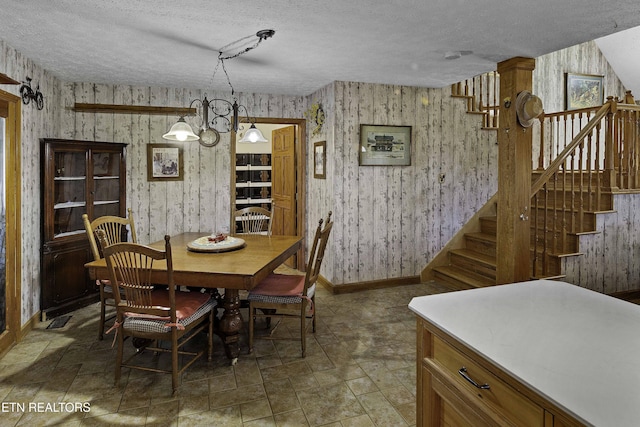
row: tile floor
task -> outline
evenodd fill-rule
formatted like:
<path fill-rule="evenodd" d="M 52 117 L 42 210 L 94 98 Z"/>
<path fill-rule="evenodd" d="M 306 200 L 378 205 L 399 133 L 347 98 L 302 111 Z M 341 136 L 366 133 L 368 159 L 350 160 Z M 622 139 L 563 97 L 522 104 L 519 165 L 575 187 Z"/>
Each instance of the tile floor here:
<path fill-rule="evenodd" d="M 415 317 L 406 307 L 412 297 L 449 291 L 446 287 L 432 283 L 335 295 L 320 287 L 317 294 L 318 327 L 315 335 L 309 333 L 306 358 L 301 358 L 299 342 L 256 340 L 254 354 L 247 354 L 246 331 L 242 334 L 241 355 L 237 366 L 230 366 L 218 339 L 214 340 L 215 352 L 213 362 L 199 361 L 184 373 L 178 397 L 171 397 L 170 375 L 124 370 L 119 388 L 113 384 L 115 350 L 111 348 L 110 335 L 102 341 L 97 341 L 97 304 L 77 311 L 62 329 L 45 329 L 49 322 L 40 324 L 0 360 L 0 426 L 30 426 L 53 425 L 76 426 L 330 426 L 415 426 Z M 296 323 L 282 323 L 276 332 L 280 335 L 298 335 L 300 326 Z"/>

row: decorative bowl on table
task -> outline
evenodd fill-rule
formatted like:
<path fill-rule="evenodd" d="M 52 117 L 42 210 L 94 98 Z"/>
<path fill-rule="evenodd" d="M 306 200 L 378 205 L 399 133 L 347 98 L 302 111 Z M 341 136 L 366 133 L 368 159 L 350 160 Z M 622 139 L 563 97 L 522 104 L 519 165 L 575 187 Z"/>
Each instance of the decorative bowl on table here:
<path fill-rule="evenodd" d="M 218 234 L 201 237 L 187 244 L 187 249 L 194 252 L 223 252 L 235 250 L 244 247 L 246 243 L 243 239 L 218 233 Z"/>

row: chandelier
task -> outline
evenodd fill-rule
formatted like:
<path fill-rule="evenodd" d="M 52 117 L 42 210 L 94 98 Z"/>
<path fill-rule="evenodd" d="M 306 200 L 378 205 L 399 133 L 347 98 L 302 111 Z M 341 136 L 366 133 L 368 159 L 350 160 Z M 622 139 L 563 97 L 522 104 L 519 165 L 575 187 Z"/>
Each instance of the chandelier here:
<path fill-rule="evenodd" d="M 211 147 L 219 142 L 221 133 L 233 131 L 237 132 L 239 128 L 239 118 L 241 113 L 251 125 L 239 142 L 269 142 L 255 126 L 255 118 L 251 119 L 247 109 L 244 105 L 239 105 L 224 62 L 242 55 L 257 47 L 261 42 L 275 35 L 275 30 L 260 30 L 256 34 L 245 37 L 229 44 L 220 49 L 216 66 L 213 73 L 212 81 L 220 67 L 224 71 L 228 85 L 231 89 L 232 101 L 217 98 L 209 100 L 205 94 L 204 99 L 193 99 L 188 107 L 200 106 L 202 113 L 202 122 L 197 135 L 182 116 L 163 137 L 164 139 L 183 142 L 199 140 L 202 145 Z"/>

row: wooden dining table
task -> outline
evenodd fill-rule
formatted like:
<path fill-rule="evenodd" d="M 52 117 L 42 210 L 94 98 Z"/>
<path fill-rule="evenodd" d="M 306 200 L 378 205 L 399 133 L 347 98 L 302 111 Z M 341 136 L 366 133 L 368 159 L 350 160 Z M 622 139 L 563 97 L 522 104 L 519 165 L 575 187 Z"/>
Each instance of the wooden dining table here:
<path fill-rule="evenodd" d="M 222 299 L 224 309 L 217 328 L 219 334 L 223 341 L 227 357 L 235 364 L 239 354 L 239 333 L 242 328 L 243 321 L 240 311 L 239 291 L 251 289 L 302 248 L 303 238 L 299 236 L 237 235 L 246 242 L 243 247 L 225 252 L 196 252 L 188 250 L 188 246 L 197 239 L 208 235 L 201 232 L 187 232 L 170 237 L 170 242 L 172 251 L 173 273 L 175 285 L 213 289 L 223 288 L 225 290 Z M 101 259 L 84 264 L 92 280 L 109 278 L 105 260 Z M 158 262 L 153 264 L 152 283 L 166 284 L 166 262 Z M 164 239 L 148 246 L 158 249 L 164 249 Z"/>

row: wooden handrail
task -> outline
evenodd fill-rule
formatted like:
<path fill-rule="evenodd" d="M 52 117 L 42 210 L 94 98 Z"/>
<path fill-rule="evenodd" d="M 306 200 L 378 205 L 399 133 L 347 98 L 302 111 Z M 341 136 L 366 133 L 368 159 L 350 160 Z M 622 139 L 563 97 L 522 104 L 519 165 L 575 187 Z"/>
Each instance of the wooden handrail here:
<path fill-rule="evenodd" d="M 530 188 L 529 223 L 531 227 L 532 263 L 531 277 L 557 277 L 562 275 L 562 256 L 579 253 L 579 234 L 595 231 L 594 213 L 613 209 L 612 191 L 640 192 L 640 105 L 636 105 L 629 90 L 622 99 L 611 97 L 601 106 L 542 114 L 539 127 L 533 127 L 535 145 L 533 150 L 536 157 L 531 159 L 536 174 Z M 498 127 L 498 100 L 499 74 L 495 72 L 479 75 L 451 86 L 452 96 L 465 98 L 468 112 L 483 115 L 483 126 L 489 128 Z"/>
<path fill-rule="evenodd" d="M 467 113 L 483 114 L 483 128 L 496 129 L 498 126 L 498 115 L 499 107 L 498 103 L 499 79 L 499 75 L 497 71 L 493 71 L 472 77 L 464 81 L 456 83 L 451 86 L 451 92 L 452 96 L 466 98 L 467 102 Z"/>
<path fill-rule="evenodd" d="M 619 190 L 640 192 L 640 106 L 633 104 L 633 97 L 628 93 L 622 104 L 617 98 L 610 97 L 602 107 L 554 113 L 541 117 L 540 138 L 539 175 L 531 187 L 532 261 L 532 277 L 554 277 L 561 274 L 560 256 L 579 252 L 579 233 L 595 231 L 594 213 L 613 209 L 611 192 Z M 545 151 L 552 155 L 553 151 L 560 151 L 556 158 L 545 158 Z"/>
<path fill-rule="evenodd" d="M 574 152 L 578 145 L 582 143 L 585 137 L 589 134 L 611 109 L 611 103 L 607 102 L 600 108 L 592 119 L 588 123 L 573 139 L 556 158 L 552 162 L 544 171 L 532 185 L 531 190 L 531 197 L 533 197 L 544 185 L 554 173 L 558 171 L 560 167 L 566 160 L 569 155 Z"/>

